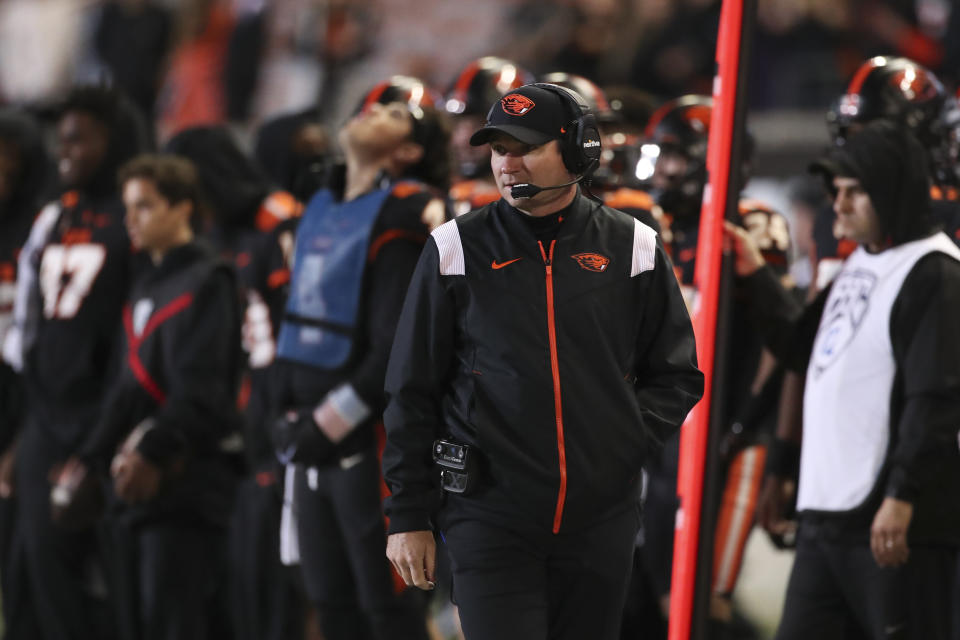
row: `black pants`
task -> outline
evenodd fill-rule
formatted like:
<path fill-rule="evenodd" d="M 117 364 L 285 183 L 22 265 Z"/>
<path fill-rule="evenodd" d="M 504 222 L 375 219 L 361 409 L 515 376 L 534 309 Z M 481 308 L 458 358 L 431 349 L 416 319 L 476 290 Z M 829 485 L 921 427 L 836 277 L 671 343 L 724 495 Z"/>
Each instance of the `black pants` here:
<path fill-rule="evenodd" d="M 458 513 L 457 499 L 450 499 L 440 517 L 442 534 L 449 551 L 453 575 L 453 596 L 460 609 L 461 622 L 467 640 L 612 640 L 618 637 L 630 574 L 635 540 L 639 526 L 639 506 L 622 510 L 587 529 L 570 534 L 510 529 L 470 514 Z"/>
<path fill-rule="evenodd" d="M 298 474 L 295 501 L 302 568 L 308 597 L 317 608 L 323 633 L 327 640 L 360 640 L 371 637 L 380 640 L 427 640 L 425 594 L 415 589 L 400 589 L 393 577 L 391 566 L 385 555 L 386 545 L 385 525 L 381 508 L 379 462 L 371 449 L 350 460 L 348 468 L 335 465 Z"/>
<path fill-rule="evenodd" d="M 911 548 L 908 562 L 899 568 L 880 568 L 876 563 L 868 545 L 839 542 L 827 539 L 812 526 L 801 526 L 797 551 L 788 586 L 784 612 L 776 638 L 780 640 L 835 640 L 858 639 L 883 640 L 949 640 L 952 610 L 956 605 L 953 582 L 957 553 L 956 549 L 940 548 Z"/>
<path fill-rule="evenodd" d="M 118 624 L 126 640 L 225 640 L 231 637 L 226 594 L 227 532 L 210 526 L 173 522 L 155 522 L 134 527 L 114 521 L 111 531 L 111 550 L 115 569 L 114 578 L 119 612 Z"/>
<path fill-rule="evenodd" d="M 282 495 L 274 473 L 268 476 L 258 475 L 247 479 L 240 485 L 236 507 L 231 524 L 230 541 L 231 560 L 230 564 L 231 604 L 236 640 L 284 640 L 303 637 L 306 605 L 296 581 L 295 569 L 283 566 L 280 561 L 280 519 Z"/>
<path fill-rule="evenodd" d="M 21 538 L 31 595 L 44 640 L 82 640 L 111 637 L 113 617 L 106 598 L 106 573 L 102 561 L 99 531 L 93 528 L 78 532 L 65 531 L 51 521 L 49 495 L 51 486 L 48 476 L 52 467 L 65 461 L 70 452 L 36 422 L 28 421 L 22 434 L 17 455 L 16 478 L 20 509 L 17 516 L 18 534 Z"/>
<path fill-rule="evenodd" d="M 40 637 L 39 622 L 35 613 L 29 589 L 24 542 L 17 525 L 18 498 L 0 499 L 0 590 L 2 597 L 4 632 L 4 640 L 33 640 Z"/>

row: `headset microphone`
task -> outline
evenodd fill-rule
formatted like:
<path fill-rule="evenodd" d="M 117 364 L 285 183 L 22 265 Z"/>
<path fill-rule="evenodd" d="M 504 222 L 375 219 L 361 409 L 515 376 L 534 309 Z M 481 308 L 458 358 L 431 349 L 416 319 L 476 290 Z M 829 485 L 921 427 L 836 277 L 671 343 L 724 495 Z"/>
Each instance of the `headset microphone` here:
<path fill-rule="evenodd" d="M 583 180 L 585 176 L 581 175 L 574 180 L 566 183 L 544 187 L 527 183 L 522 183 L 510 186 L 512 199 L 530 198 L 533 197 L 542 191 L 564 188 L 572 185 L 578 183 Z"/>
<path fill-rule="evenodd" d="M 583 181 L 590 173 L 598 160 L 591 160 L 587 165 L 583 173 L 573 180 L 562 184 L 543 187 L 528 183 L 521 183 L 511 186 L 511 198 L 516 199 L 529 198 L 533 197 L 542 191 L 564 188 Z"/>

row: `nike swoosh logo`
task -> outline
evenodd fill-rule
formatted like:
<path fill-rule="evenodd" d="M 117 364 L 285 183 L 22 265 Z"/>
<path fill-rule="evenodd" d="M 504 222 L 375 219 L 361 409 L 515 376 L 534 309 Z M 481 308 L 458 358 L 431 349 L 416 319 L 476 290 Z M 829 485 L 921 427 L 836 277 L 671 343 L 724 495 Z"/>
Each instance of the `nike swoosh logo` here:
<path fill-rule="evenodd" d="M 500 269 L 522 259 L 523 258 L 518 258 L 499 263 L 495 260 L 493 260 L 491 265 L 492 269 L 496 270 Z"/>
<path fill-rule="evenodd" d="M 363 460 L 365 456 L 365 452 L 361 452 L 341 459 L 340 458 L 339 465 L 343 470 L 347 470 L 358 464 Z"/>
<path fill-rule="evenodd" d="M 884 631 L 885 635 L 892 635 L 898 632 L 906 626 L 906 623 L 902 623 L 897 625 L 888 625 L 884 627 Z"/>

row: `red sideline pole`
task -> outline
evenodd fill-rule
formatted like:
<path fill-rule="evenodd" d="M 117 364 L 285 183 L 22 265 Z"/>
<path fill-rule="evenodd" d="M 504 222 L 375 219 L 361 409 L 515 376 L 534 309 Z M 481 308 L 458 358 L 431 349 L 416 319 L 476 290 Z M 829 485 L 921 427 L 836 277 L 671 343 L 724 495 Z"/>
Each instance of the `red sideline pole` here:
<path fill-rule="evenodd" d="M 705 392 L 702 399 L 689 415 L 681 433 L 678 480 L 678 495 L 680 502 L 676 523 L 670 607 L 669 640 L 690 640 L 696 587 L 699 535 L 714 374 L 714 362 L 722 255 L 722 229 L 729 188 L 743 19 L 743 0 L 724 0 L 721 11 L 716 58 L 717 68 L 713 91 L 714 106 L 711 119 L 707 157 L 708 183 L 705 189 L 698 239 L 695 278 L 698 294 L 694 307 L 693 325 L 696 335 L 699 365 L 705 376 Z"/>

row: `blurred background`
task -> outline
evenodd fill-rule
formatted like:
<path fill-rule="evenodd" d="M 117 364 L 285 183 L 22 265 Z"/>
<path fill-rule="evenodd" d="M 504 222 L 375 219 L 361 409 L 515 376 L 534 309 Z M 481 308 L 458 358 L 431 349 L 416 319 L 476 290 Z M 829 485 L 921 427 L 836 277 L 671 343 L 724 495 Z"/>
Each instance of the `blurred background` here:
<path fill-rule="evenodd" d="M 482 55 L 500 55 L 539 75 L 557 70 L 585 76 L 601 86 L 632 85 L 662 100 L 685 93 L 710 93 L 720 0 L 306 0 L 0 0 L 0 102 L 41 108 L 61 96 L 73 82 L 111 79 L 126 89 L 155 120 L 161 140 L 186 125 L 227 121 L 243 132 L 276 114 L 318 105 L 324 123 L 336 127 L 373 84 L 398 73 L 416 76 L 444 92 L 464 65 Z M 960 76 L 960 10 L 952 0 L 760 0 L 750 79 L 751 124 L 759 140 L 760 165 L 771 174 L 786 174 L 803 164 L 803 152 L 827 141 L 822 113 L 841 93 L 861 61 L 872 55 L 904 55 L 934 71 L 951 88 Z"/>

